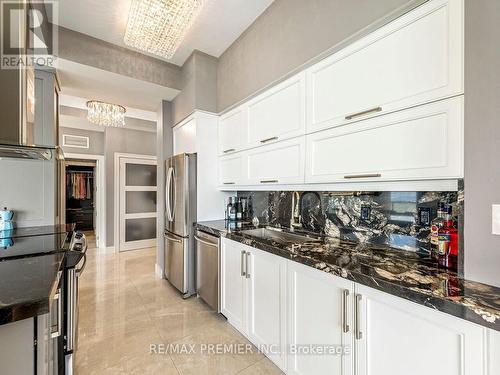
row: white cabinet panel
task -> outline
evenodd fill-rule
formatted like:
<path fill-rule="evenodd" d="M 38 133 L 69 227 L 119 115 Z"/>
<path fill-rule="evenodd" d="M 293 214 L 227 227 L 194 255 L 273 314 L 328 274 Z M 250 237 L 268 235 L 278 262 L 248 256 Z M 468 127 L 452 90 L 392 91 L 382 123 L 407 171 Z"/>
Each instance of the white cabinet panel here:
<path fill-rule="evenodd" d="M 353 373 L 353 366 L 354 354 L 352 350 L 352 332 L 353 328 L 352 315 L 352 297 L 354 290 L 354 283 L 294 262 L 288 262 L 288 293 L 289 335 L 288 343 L 290 347 L 297 347 L 312 345 L 339 346 L 344 345 L 352 351 L 345 355 L 318 355 L 290 353 L 288 360 L 288 374 L 305 375 L 339 374 L 348 375 Z"/>
<path fill-rule="evenodd" d="M 286 369 L 286 268 L 287 264 L 286 260 L 276 256 L 247 246 L 248 275 L 246 275 L 248 282 L 248 336 L 251 342 L 258 346 L 262 346 L 269 349 L 268 357 L 282 369 Z"/>
<path fill-rule="evenodd" d="M 243 272 L 245 253 L 241 244 L 222 238 L 221 243 L 221 312 L 235 328 L 241 332 L 246 332 L 246 315 L 245 311 L 246 303 L 246 281 Z"/>
<path fill-rule="evenodd" d="M 450 99 L 378 117 L 315 133 L 307 136 L 306 182 L 312 183 L 380 180 L 384 181 L 397 180 L 440 179 L 459 178 L 463 177 L 463 96 Z"/>
<path fill-rule="evenodd" d="M 304 161 L 305 137 L 300 137 L 294 139 L 288 140 L 246 151 L 246 161 L 247 183 L 251 185 L 274 184 L 283 184 L 304 183 Z"/>
<path fill-rule="evenodd" d="M 252 100 L 248 104 L 248 137 L 249 147 L 259 146 L 259 145 L 286 139 L 305 134 L 305 72 L 293 77 L 278 85 Z"/>
<path fill-rule="evenodd" d="M 361 339 L 356 339 L 357 375 L 414 375 L 429 374 L 452 375 L 472 375 L 483 374 L 485 350 L 483 340 L 484 329 L 480 326 L 376 290 L 356 284 L 356 293 L 362 297 L 359 303 L 359 316 Z"/>
<path fill-rule="evenodd" d="M 308 95 L 308 132 L 340 125 L 360 119 L 393 111 L 458 94 L 463 93 L 463 0 L 432 0 L 372 33 L 337 53 L 308 69 L 307 75 Z"/>
<path fill-rule="evenodd" d="M 245 154 L 241 153 L 236 153 L 238 154 L 224 156 L 219 158 L 219 183 L 221 186 L 236 185 L 241 185 L 246 181 L 246 177 Z"/>
<path fill-rule="evenodd" d="M 219 123 L 218 137 L 219 139 L 219 154 L 222 155 L 233 152 L 237 152 L 247 147 L 248 140 L 247 139 L 247 130 L 248 124 L 247 107 L 243 105 L 221 116 Z"/>
<path fill-rule="evenodd" d="M 174 155 L 182 153 L 197 153 L 197 131 L 196 120 L 193 118 L 188 121 L 180 124 L 174 127 L 173 131 Z"/>

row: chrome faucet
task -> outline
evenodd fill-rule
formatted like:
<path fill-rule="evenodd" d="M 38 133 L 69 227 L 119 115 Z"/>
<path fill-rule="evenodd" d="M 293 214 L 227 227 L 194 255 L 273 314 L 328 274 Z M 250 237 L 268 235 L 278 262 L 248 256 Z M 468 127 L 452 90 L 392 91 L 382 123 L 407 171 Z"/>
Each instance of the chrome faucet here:
<path fill-rule="evenodd" d="M 292 231 L 296 228 L 302 228 L 301 218 L 300 211 L 300 201 L 301 197 L 299 192 L 298 191 L 294 191 L 293 193 L 292 191 L 292 208 L 290 224 L 290 230 Z"/>

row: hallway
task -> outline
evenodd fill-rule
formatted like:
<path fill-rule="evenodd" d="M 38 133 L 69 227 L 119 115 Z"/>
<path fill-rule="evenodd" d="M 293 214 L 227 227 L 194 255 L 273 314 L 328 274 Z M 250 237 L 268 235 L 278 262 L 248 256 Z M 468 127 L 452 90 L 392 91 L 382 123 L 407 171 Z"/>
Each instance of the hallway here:
<path fill-rule="evenodd" d="M 165 281 L 154 277 L 155 248 L 139 250 L 116 254 L 107 254 L 96 249 L 91 237 L 87 264 L 80 280 L 79 291 L 79 333 L 75 367 L 77 375 L 96 374 L 241 374 L 281 374 L 280 370 L 254 348 L 246 354 L 208 354 L 203 345 L 224 343 L 236 347 L 245 347 L 249 342 L 228 324 L 223 317 L 210 311 L 206 305 L 195 297 L 185 300 Z M 183 344 L 190 349 L 194 343 L 195 353 L 169 353 L 165 350 L 167 344 Z M 158 354 L 150 354 L 150 346 L 164 344 L 164 348 L 156 346 Z"/>

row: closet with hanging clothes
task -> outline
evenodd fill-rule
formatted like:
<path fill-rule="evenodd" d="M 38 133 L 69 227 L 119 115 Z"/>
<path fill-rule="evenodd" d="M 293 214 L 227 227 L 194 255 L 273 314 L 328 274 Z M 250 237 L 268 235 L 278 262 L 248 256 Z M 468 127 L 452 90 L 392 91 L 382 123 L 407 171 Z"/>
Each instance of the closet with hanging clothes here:
<path fill-rule="evenodd" d="M 66 160 L 66 223 L 76 223 L 76 229 L 84 231 L 95 231 L 95 162 L 72 160 Z"/>

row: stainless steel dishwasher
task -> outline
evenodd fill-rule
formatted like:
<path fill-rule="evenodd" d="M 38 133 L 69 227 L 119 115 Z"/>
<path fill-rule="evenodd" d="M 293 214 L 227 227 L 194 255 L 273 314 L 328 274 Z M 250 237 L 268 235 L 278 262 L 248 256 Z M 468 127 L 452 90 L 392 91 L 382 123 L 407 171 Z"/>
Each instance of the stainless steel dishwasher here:
<path fill-rule="evenodd" d="M 219 303 L 220 299 L 219 284 L 219 258 L 219 238 L 204 232 L 197 230 L 195 235 L 196 263 L 196 287 L 198 296 L 202 299 L 217 312 L 220 312 L 220 308 Z"/>

